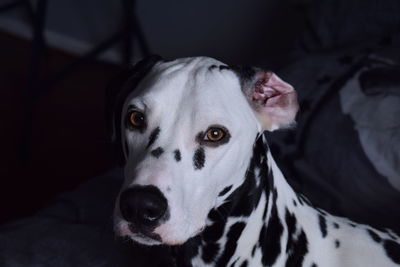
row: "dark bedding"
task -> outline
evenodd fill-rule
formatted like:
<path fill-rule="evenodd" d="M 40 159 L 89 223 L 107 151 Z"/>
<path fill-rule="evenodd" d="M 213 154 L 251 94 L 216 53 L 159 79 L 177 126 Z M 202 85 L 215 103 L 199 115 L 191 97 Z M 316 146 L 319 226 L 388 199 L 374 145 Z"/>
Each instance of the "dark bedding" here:
<path fill-rule="evenodd" d="M 20 220 L 0 226 L 0 266 L 59 266 L 120 266 L 129 261 L 129 253 L 123 253 L 125 244 L 116 242 L 112 230 L 112 212 L 114 199 L 117 193 L 122 180 L 117 170 L 91 180 L 74 191 L 60 196 L 48 207 L 33 217 Z"/>
<path fill-rule="evenodd" d="M 291 184 L 316 204 L 337 215 L 346 216 L 357 221 L 374 225 L 379 228 L 389 227 L 400 231 L 400 32 L 400 2 L 395 0 L 382 1 L 370 0 L 363 1 L 326 0 L 314 1 L 307 15 L 307 28 L 300 39 L 299 60 L 280 71 L 282 77 L 294 85 L 299 94 L 300 110 L 296 131 L 275 133 L 270 135 L 275 155 Z"/>
<path fill-rule="evenodd" d="M 400 231 L 400 167 L 399 163 L 400 153 L 400 98 L 397 94 L 400 89 L 400 83 L 394 79 L 390 83 L 395 86 L 388 88 L 388 80 L 379 81 L 370 72 L 385 69 L 397 72 L 400 78 L 400 69 L 391 64 L 387 64 L 385 58 L 378 57 L 378 54 L 366 55 L 352 50 L 327 56 L 308 57 L 294 64 L 282 71 L 282 76 L 295 85 L 298 91 L 301 109 L 296 130 L 270 134 L 271 148 L 290 182 L 298 191 L 309 197 L 312 202 L 337 215 L 348 217 L 359 222 L 371 224 L 380 228 L 389 227 Z M 370 78 L 363 78 L 376 80 L 367 83 L 375 83 L 373 95 L 366 94 L 364 90 L 372 90 L 366 86 L 362 87 L 360 79 L 367 71 Z M 390 92 L 395 87 L 399 90 L 394 93 Z"/>

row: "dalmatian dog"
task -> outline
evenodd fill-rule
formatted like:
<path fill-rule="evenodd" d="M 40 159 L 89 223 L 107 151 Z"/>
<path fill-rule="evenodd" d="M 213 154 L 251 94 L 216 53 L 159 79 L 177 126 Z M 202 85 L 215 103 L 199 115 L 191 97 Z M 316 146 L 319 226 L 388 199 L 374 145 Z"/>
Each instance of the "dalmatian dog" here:
<path fill-rule="evenodd" d="M 114 228 L 117 236 L 122 236 L 148 246 L 164 245 L 171 246 L 176 266 L 245 266 L 366 267 L 400 266 L 400 237 L 388 229 L 382 231 L 335 216 L 315 207 L 304 197 L 293 191 L 277 166 L 268 147 L 264 131 L 272 131 L 287 127 L 293 124 L 298 107 L 295 89 L 272 72 L 250 67 L 231 67 L 214 59 L 205 57 L 185 58 L 169 61 L 154 56 L 137 63 L 126 75 L 116 90 L 114 113 L 114 139 L 118 143 L 124 168 L 125 180 L 116 203 Z"/>

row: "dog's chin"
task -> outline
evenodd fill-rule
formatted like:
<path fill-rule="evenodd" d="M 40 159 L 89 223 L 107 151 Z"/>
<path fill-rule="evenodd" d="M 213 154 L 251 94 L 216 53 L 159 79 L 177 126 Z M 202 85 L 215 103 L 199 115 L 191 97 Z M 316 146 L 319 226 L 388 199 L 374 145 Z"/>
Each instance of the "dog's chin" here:
<path fill-rule="evenodd" d="M 162 244 L 172 246 L 176 246 L 185 244 L 188 240 L 200 234 L 204 229 L 204 227 L 200 227 L 194 231 L 185 231 L 181 229 L 180 231 L 174 231 L 170 228 L 168 227 L 164 228 L 162 225 L 160 228 L 155 231 L 161 238 L 162 242 Z"/>

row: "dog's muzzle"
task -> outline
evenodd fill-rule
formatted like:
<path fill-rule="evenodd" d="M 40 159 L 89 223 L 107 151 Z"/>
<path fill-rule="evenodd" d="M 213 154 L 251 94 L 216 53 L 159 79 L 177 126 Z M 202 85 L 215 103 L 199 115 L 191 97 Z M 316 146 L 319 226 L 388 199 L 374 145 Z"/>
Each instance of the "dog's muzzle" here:
<path fill-rule="evenodd" d="M 168 219 L 168 205 L 167 200 L 160 190 L 154 186 L 136 186 L 127 189 L 121 193 L 119 205 L 122 217 L 129 223 L 129 228 L 131 232 L 145 235 L 151 238 L 154 238 L 153 229 Z"/>

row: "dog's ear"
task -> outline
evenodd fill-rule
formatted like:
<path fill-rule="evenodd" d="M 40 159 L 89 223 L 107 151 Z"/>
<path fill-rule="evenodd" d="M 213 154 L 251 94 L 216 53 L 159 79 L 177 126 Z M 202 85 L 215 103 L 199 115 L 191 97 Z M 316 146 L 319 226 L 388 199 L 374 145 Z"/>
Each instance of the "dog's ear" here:
<path fill-rule="evenodd" d="M 270 71 L 265 71 L 260 69 L 243 67 L 239 67 L 234 70 L 238 74 L 241 84 L 243 93 L 254 111 L 264 130 L 272 131 L 278 129 L 288 127 L 294 124 L 295 117 L 299 107 L 298 105 L 296 92 L 292 86 L 281 79 L 274 73 Z"/>
<path fill-rule="evenodd" d="M 164 61 L 159 55 L 152 55 L 145 58 L 124 70 L 111 81 L 106 92 L 106 112 L 108 124 L 108 131 L 111 138 L 111 142 L 113 145 L 113 151 L 117 158 L 119 164 L 125 164 L 126 157 L 124 154 L 121 141 L 121 120 L 123 105 L 130 93 L 136 88 L 139 83 L 153 67 L 157 62 Z"/>

